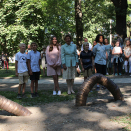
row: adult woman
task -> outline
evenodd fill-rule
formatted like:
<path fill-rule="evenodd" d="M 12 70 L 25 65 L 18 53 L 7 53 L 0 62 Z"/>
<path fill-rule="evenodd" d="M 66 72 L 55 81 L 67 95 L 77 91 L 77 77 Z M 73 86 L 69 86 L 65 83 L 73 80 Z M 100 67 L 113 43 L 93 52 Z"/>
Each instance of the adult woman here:
<path fill-rule="evenodd" d="M 66 79 L 67 84 L 68 88 L 68 94 L 75 93 L 72 88 L 73 88 L 74 81 L 76 69 L 74 69 L 78 67 L 78 57 L 76 47 L 76 45 L 71 43 L 71 37 L 70 35 L 66 35 L 64 40 L 65 40 L 66 43 L 63 45 L 62 44 L 61 51 L 61 57 L 64 71 L 63 69 L 63 79 Z"/>
<path fill-rule="evenodd" d="M 61 95 L 61 92 L 59 88 L 58 77 L 58 75 L 61 75 L 61 56 L 60 58 L 61 49 L 58 43 L 57 44 L 57 39 L 54 35 L 51 39 L 50 45 L 47 47 L 46 52 L 47 68 L 47 76 L 53 76 L 54 82 L 54 86 L 53 95 Z M 58 93 L 56 93 L 56 90 L 58 90 Z"/>
<path fill-rule="evenodd" d="M 46 47 L 44 45 L 42 48 L 43 50 L 41 52 L 41 62 L 43 70 L 43 74 L 45 77 L 45 68 L 47 67 L 46 58 L 46 54 L 45 50 L 46 52 Z"/>

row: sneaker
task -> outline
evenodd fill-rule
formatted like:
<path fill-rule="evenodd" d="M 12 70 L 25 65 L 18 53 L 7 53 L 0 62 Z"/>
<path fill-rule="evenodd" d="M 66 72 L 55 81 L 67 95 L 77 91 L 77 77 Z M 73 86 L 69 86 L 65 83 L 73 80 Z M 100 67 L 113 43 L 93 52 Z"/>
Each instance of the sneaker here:
<path fill-rule="evenodd" d="M 56 91 L 53 91 L 53 95 L 56 95 Z"/>
<path fill-rule="evenodd" d="M 106 73 L 106 75 L 109 75 L 109 73 Z"/>
<path fill-rule="evenodd" d="M 118 76 L 117 72 L 116 74 L 115 72 L 115 76 Z"/>
<path fill-rule="evenodd" d="M 121 75 L 123 74 L 119 73 L 120 76 L 123 76 Z"/>
<path fill-rule="evenodd" d="M 57 94 L 57 95 L 61 95 L 61 91 L 59 90 Z"/>
<path fill-rule="evenodd" d="M 19 95 L 18 93 L 17 98 L 20 99 L 22 98 L 20 93 Z"/>
<path fill-rule="evenodd" d="M 35 93 L 35 97 L 39 97 L 38 93 L 36 91 Z"/>
<path fill-rule="evenodd" d="M 34 98 L 35 96 L 35 94 L 33 93 L 31 93 L 31 98 Z"/>

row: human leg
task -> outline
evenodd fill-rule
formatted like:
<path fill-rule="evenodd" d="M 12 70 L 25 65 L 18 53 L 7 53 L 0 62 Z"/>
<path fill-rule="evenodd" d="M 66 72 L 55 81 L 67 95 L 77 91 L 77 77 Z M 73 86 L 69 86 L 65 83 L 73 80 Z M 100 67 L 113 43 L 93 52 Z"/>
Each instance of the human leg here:
<path fill-rule="evenodd" d="M 70 79 L 66 79 L 66 81 L 68 89 L 68 94 L 71 94 L 71 84 L 70 86 L 71 82 L 70 84 L 71 80 Z"/>
<path fill-rule="evenodd" d="M 73 89 L 74 81 L 74 79 L 72 79 L 70 80 L 71 86 L 70 91 L 71 89 L 71 93 L 75 93 Z"/>
<path fill-rule="evenodd" d="M 124 65 L 125 69 L 125 73 L 128 73 L 128 67 L 127 69 L 128 62 L 129 61 L 125 60 Z"/>

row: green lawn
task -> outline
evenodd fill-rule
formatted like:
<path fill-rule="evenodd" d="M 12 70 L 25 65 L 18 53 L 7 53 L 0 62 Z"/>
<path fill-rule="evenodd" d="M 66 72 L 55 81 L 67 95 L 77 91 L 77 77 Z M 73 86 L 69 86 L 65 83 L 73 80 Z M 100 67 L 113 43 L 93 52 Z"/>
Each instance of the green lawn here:
<path fill-rule="evenodd" d="M 21 99 L 17 99 L 17 92 L 11 91 L 2 91 L 1 90 L 0 95 L 4 96 L 9 99 L 20 104 L 24 106 L 38 106 L 42 104 L 48 103 L 55 102 L 67 101 L 75 99 L 76 95 L 74 94 L 68 95 L 67 92 L 62 92 L 62 95 L 58 96 L 57 95 L 55 96 L 52 95 L 52 90 L 39 90 L 38 95 L 39 93 L 39 97 L 35 98 L 31 98 L 31 96 L 30 92 L 26 92 L 25 96 L 27 97 Z M 98 92 L 94 91 L 88 94 L 90 95 L 87 97 L 92 97 L 92 96 L 96 97 L 97 93 Z M 75 92 L 77 93 L 76 89 Z"/>
<path fill-rule="evenodd" d="M 15 74 L 15 63 L 9 63 L 9 69 L 8 70 L 4 69 L 0 69 L 0 77 L 16 77 Z M 47 75 L 45 76 L 43 76 L 43 71 L 41 67 L 41 73 L 40 77 L 47 77 Z M 45 72 L 47 71 L 46 69 Z"/>
<path fill-rule="evenodd" d="M 129 114 L 127 115 L 115 117 L 111 120 L 117 122 L 125 126 L 123 129 L 123 131 L 131 131 L 131 114 Z"/>

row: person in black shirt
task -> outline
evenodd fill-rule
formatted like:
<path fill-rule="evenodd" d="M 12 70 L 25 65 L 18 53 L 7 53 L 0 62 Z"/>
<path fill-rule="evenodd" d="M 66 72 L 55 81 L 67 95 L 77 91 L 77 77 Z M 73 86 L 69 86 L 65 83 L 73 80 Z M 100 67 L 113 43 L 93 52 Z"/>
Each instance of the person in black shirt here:
<path fill-rule="evenodd" d="M 93 63 L 92 65 L 93 59 L 92 61 L 94 54 L 93 56 L 93 52 L 89 50 L 89 43 L 88 42 L 84 42 L 83 45 L 84 50 L 81 52 L 80 56 L 80 60 L 82 68 L 82 69 L 84 76 L 84 82 L 87 78 L 88 77 L 92 75 L 92 71 Z"/>

